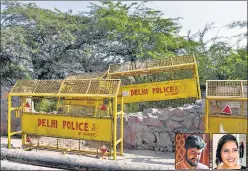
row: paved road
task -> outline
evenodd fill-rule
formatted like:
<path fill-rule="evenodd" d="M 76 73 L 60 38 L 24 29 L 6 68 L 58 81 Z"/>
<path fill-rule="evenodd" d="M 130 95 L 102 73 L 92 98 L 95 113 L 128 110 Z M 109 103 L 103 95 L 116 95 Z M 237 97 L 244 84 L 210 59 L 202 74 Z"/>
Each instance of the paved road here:
<path fill-rule="evenodd" d="M 144 165 L 156 168 L 162 168 L 158 170 L 174 170 L 174 165 L 175 161 L 174 157 L 174 153 L 166 153 L 160 152 L 158 153 L 154 151 L 146 150 L 130 150 L 126 149 L 125 151 L 124 149 L 124 156 L 117 156 L 117 161 L 108 161 L 109 163 L 113 162 L 116 164 L 126 166 L 126 165 L 135 166 L 142 166 Z M 30 154 L 32 153 L 45 154 L 43 153 L 48 154 L 52 156 L 57 156 L 57 158 L 65 156 L 60 152 L 49 151 L 41 150 L 32 150 Z M 68 156 L 75 156 L 79 158 L 97 163 L 99 163 L 99 161 L 104 161 L 101 159 L 96 159 L 95 156 L 85 155 L 73 155 L 65 154 Z M 11 143 L 11 145 L 12 143 L 14 148 L 20 148 L 21 146 L 21 140 L 19 139 L 12 139 Z M 1 148 L 6 149 L 7 147 L 7 137 L 1 137 Z M 20 149 L 16 151 L 22 151 L 22 149 Z"/>

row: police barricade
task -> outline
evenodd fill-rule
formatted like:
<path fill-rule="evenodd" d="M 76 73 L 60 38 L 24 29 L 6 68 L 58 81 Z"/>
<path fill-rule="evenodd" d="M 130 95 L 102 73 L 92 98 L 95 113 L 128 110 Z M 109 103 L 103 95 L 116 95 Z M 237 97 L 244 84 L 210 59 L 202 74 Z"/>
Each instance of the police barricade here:
<path fill-rule="evenodd" d="M 207 80 L 206 85 L 206 92 L 205 111 L 206 109 L 205 116 L 205 133 L 247 133 L 247 80 Z"/>
<path fill-rule="evenodd" d="M 110 65 L 109 67 L 108 78 L 117 78 L 122 80 L 122 84 L 121 91 L 124 99 L 124 103 L 146 102 L 166 100 L 169 101 L 177 99 L 182 99 L 193 98 L 194 100 L 201 99 L 201 95 L 199 81 L 197 65 L 196 60 L 194 56 L 181 56 L 179 57 L 171 57 L 163 59 L 149 60 L 144 61 L 128 62 L 121 64 Z M 132 80 L 128 82 L 126 78 L 131 78 Z M 182 101 L 182 106 L 184 103 Z"/>
<path fill-rule="evenodd" d="M 11 136 L 17 134 L 22 134 L 22 145 L 31 147 L 64 150 L 93 153 L 101 153 L 102 157 L 109 151 L 108 155 L 113 156 L 113 159 L 116 160 L 117 150 L 117 145 L 120 144 L 120 151 L 118 154 L 123 155 L 123 102 L 119 106 L 117 103 L 117 97 L 121 83 L 121 81 L 117 79 L 108 80 L 108 79 L 97 80 L 83 79 L 79 79 L 75 80 L 18 80 L 9 94 L 8 99 L 8 148 L 11 148 Z M 94 151 L 87 149 L 82 149 L 82 140 L 86 140 L 100 142 L 104 144 L 100 151 Z M 17 113 L 16 116 L 21 118 L 21 130 L 16 132 L 11 132 L 11 116 L 13 112 Z M 60 138 L 70 139 L 78 141 L 78 146 L 72 149 L 59 147 L 59 142 Z M 56 138 L 55 146 L 39 141 L 39 137 L 43 136 Z M 19 107 L 12 107 L 11 100 L 14 96 L 20 97 L 21 102 Z M 26 143 L 30 141 L 30 136 L 34 136 L 38 137 L 38 143 Z M 46 109 L 50 107 L 50 111 L 36 111 L 37 108 Z M 117 124 L 117 118 L 121 120 L 118 128 Z M 105 147 L 105 144 L 109 144 L 108 148 Z"/>

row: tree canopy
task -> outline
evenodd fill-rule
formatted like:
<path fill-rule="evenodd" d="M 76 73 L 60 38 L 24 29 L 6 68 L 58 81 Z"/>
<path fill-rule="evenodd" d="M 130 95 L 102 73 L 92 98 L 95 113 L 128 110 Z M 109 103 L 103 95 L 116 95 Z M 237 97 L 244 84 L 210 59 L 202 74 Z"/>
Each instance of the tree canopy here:
<path fill-rule="evenodd" d="M 8 85 L 13 85 L 17 79 L 63 79 L 69 75 L 73 75 L 106 70 L 110 63 L 117 63 L 121 61 L 135 61 L 139 59 L 145 59 L 166 58 L 171 56 L 186 55 L 195 55 L 199 65 L 200 84 L 204 85 L 207 79 L 247 79 L 247 45 L 236 48 L 232 47 L 228 42 L 215 37 L 210 40 L 205 41 L 205 34 L 214 27 L 213 23 L 206 24 L 205 28 L 197 33 L 189 33 L 187 37 L 180 36 L 179 33 L 182 27 L 179 23 L 180 18 L 167 18 L 163 17 L 162 12 L 147 7 L 145 2 L 135 2 L 130 5 L 122 4 L 121 2 L 107 1 L 100 4 L 91 3 L 90 12 L 79 12 L 74 15 L 72 11 L 64 12 L 57 9 L 51 10 L 43 9 L 32 3 L 23 3 L 16 1 L 1 1 L 1 70 L 2 83 Z M 247 27 L 247 21 L 235 21 L 232 23 L 228 23 L 226 27 L 230 29 Z M 241 33 L 236 36 L 240 40 L 247 39 L 247 33 Z"/>

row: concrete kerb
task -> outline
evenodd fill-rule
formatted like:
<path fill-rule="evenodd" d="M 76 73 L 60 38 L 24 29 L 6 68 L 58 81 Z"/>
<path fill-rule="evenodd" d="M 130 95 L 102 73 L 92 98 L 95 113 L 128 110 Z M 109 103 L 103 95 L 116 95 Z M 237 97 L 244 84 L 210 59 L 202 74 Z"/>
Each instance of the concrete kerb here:
<path fill-rule="evenodd" d="M 19 163 L 17 163 L 5 160 L 1 160 L 1 170 L 61 170 L 63 169 L 59 169 L 53 168 L 45 167 L 30 165 Z"/>
<path fill-rule="evenodd" d="M 63 155 L 57 156 L 29 151 L 24 151 L 16 149 L 5 149 L 1 148 L 1 160 L 7 160 L 17 162 L 30 164 L 34 165 L 38 165 L 50 167 L 67 169 L 80 170 L 84 169 L 97 170 L 167 170 L 169 169 L 165 166 L 159 166 L 154 164 L 150 164 L 140 163 L 135 164 L 128 162 L 123 161 L 103 160 L 96 159 L 83 156 L 78 157 L 76 156 L 65 156 Z"/>

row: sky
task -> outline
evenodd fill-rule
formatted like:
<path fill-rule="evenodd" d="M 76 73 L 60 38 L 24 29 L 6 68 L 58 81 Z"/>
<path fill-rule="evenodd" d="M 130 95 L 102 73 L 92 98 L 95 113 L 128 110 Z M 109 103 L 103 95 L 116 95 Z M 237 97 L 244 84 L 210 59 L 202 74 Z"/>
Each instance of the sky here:
<path fill-rule="evenodd" d="M 187 31 L 191 29 L 193 33 L 203 29 L 206 23 L 215 22 L 216 28 L 209 33 L 205 38 L 210 38 L 216 36 L 227 36 L 229 37 L 241 32 L 240 29 L 229 30 L 223 27 L 227 24 L 233 21 L 242 20 L 247 20 L 247 1 L 148 1 L 147 4 L 148 7 L 162 11 L 164 13 L 164 17 L 168 17 L 173 18 L 181 17 L 184 19 L 178 20 L 183 27 L 180 34 L 183 36 L 186 35 Z M 64 12 L 70 9 L 75 13 L 81 11 L 89 11 L 88 5 L 90 1 L 28 1 L 36 3 L 39 7 L 53 10 L 55 7 Z M 121 2 L 129 4 L 134 1 L 123 1 Z M 242 30 L 243 32 L 247 31 L 247 28 Z M 97 0 L 92 2 L 97 3 Z"/>

